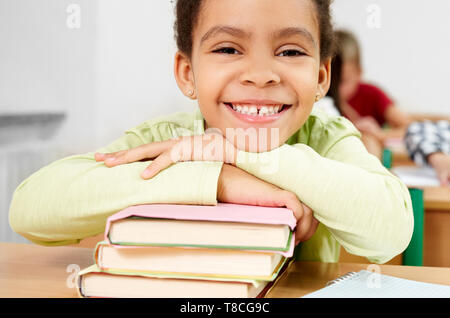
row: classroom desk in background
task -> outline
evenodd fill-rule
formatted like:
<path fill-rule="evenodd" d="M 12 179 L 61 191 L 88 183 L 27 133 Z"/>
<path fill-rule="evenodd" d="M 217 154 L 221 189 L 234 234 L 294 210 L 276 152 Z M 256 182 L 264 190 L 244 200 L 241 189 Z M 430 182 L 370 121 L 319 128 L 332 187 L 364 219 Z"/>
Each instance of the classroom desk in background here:
<path fill-rule="evenodd" d="M 416 165 L 414 161 L 410 159 L 410 158 L 406 149 L 396 149 L 388 148 L 392 153 L 392 166 L 414 166 Z"/>
<path fill-rule="evenodd" d="M 418 216 L 418 221 L 415 225 L 420 232 L 415 232 L 415 238 L 412 250 L 416 251 L 411 259 L 411 253 L 408 254 L 407 263 L 414 259 L 414 264 L 420 259 L 420 264 L 427 266 L 450 267 L 450 255 L 448 251 L 450 250 L 450 187 L 437 187 L 411 187 L 411 189 L 418 189 L 423 190 L 423 202 L 421 198 L 418 202 L 417 196 L 422 197 L 416 190 L 409 190 L 415 193 L 415 213 L 418 213 L 417 205 L 423 206 L 423 210 Z M 386 141 L 385 147 L 382 160 L 386 168 L 396 168 L 404 166 L 415 166 L 415 163 L 409 159 L 403 140 L 394 138 Z M 349 256 L 343 250 L 342 257 L 348 261 L 357 261 L 359 260 Z M 420 241 L 424 248 L 420 249 L 416 242 Z M 397 258 L 392 261 L 397 263 L 401 261 Z M 418 252 L 416 252 L 421 250 L 423 255 L 419 256 Z M 416 233 L 422 233 L 416 237 Z M 422 237 L 420 240 L 416 238 Z"/>
<path fill-rule="evenodd" d="M 427 266 L 450 267 L 450 187 L 426 187 L 423 189 L 424 193 L 424 250 L 423 254 L 424 258 L 423 265 Z"/>
<path fill-rule="evenodd" d="M 69 298 L 78 297 L 76 289 L 68 287 L 73 284 L 74 270 L 77 266 L 81 269 L 93 264 L 93 249 L 77 247 L 46 247 L 29 244 L 0 243 L 0 297 L 36 297 Z M 270 291 L 267 297 L 299 297 L 324 287 L 327 282 L 337 278 L 351 271 L 358 271 L 367 268 L 367 264 L 350 264 L 307 262 L 296 262 L 291 265 L 278 282 Z M 450 268 L 408 267 L 402 266 L 380 265 L 381 273 L 407 279 L 431 283 L 450 285 Z"/>
<path fill-rule="evenodd" d="M 442 115 L 444 114 L 438 115 L 434 114 L 418 113 L 410 113 L 411 119 L 414 121 L 422 121 L 427 120 L 435 122 L 435 121 L 444 120 L 450 121 L 450 115 Z"/>
<path fill-rule="evenodd" d="M 384 165 L 388 168 L 396 166 L 415 166 L 414 161 L 410 159 L 409 155 L 404 142 L 402 138 L 392 138 L 385 141 L 384 147 L 383 156 L 382 160 Z"/>

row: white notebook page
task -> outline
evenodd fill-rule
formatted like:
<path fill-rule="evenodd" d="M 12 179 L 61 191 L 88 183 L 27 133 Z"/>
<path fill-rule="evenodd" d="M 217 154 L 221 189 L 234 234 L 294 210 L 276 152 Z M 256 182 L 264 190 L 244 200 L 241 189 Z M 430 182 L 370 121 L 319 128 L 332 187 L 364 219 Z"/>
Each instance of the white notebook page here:
<path fill-rule="evenodd" d="M 450 298 L 450 286 L 419 282 L 371 272 L 364 270 L 349 275 L 326 287 L 302 297 L 304 298 Z"/>
<path fill-rule="evenodd" d="M 440 183 L 437 175 L 434 169 L 430 167 L 401 166 L 399 166 L 391 169 L 390 171 L 396 175 L 409 187 L 440 186 Z"/>

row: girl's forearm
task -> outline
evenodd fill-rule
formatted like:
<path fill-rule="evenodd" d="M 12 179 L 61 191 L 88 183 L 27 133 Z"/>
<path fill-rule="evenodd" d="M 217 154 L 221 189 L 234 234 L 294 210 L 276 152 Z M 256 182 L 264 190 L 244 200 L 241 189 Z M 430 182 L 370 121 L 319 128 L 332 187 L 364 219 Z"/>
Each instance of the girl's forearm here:
<path fill-rule="evenodd" d="M 25 180 L 15 191 L 10 209 L 10 224 L 13 230 L 35 243 L 46 245 L 61 245 L 78 243 L 82 239 L 104 232 L 106 218 L 116 212 L 131 205 L 157 203 L 177 203 L 211 205 L 217 204 L 217 182 L 222 166 L 221 162 L 185 162 L 177 164 L 165 170 L 151 180 L 143 180 L 139 175 L 149 162 L 140 162 L 109 168 L 95 161 L 93 153 L 83 155 L 78 155 L 62 159 L 43 168 Z"/>
<path fill-rule="evenodd" d="M 408 245 L 412 232 L 413 223 L 411 202 L 406 186 L 397 178 L 384 169 L 376 158 L 368 154 L 357 137 L 350 137 L 334 146 L 334 150 L 330 151 L 326 159 L 305 144 L 297 144 L 293 146 L 285 145 L 271 152 L 262 154 L 238 153 L 238 166 L 261 179 L 297 194 L 300 200 L 313 209 L 315 217 L 328 228 L 335 238 L 351 253 L 367 257 L 375 262 L 384 262 L 402 252 Z M 354 153 L 353 157 L 344 159 L 339 157 L 341 153 Z M 277 162 L 276 166 L 271 169 L 262 162 Z M 348 152 L 342 152 L 344 147 Z"/>

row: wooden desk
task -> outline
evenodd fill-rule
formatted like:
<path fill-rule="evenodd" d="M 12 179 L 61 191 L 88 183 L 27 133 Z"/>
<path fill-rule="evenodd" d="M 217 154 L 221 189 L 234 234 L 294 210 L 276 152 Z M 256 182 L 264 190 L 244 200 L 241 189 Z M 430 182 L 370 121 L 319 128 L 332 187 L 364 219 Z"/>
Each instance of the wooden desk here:
<path fill-rule="evenodd" d="M 411 160 L 407 152 L 405 151 L 392 151 L 391 149 L 392 153 L 392 166 L 414 166 L 416 165 L 414 161 Z"/>
<path fill-rule="evenodd" d="M 326 283 L 352 271 L 367 270 L 367 264 L 335 263 L 301 262 L 295 262 L 288 268 L 284 274 L 276 284 L 269 292 L 266 297 L 269 298 L 288 298 L 301 297 L 326 286 Z M 450 268 L 422 267 L 416 267 L 392 265 L 380 265 L 381 274 L 389 275 L 401 278 L 430 283 L 434 283 L 446 285 L 450 285 Z"/>
<path fill-rule="evenodd" d="M 412 113 L 408 114 L 410 115 L 413 121 L 422 121 L 427 120 L 435 122 L 435 121 L 444 120 L 450 121 L 450 116 L 442 114 L 442 115 L 431 114 L 421 113 Z"/>
<path fill-rule="evenodd" d="M 29 244 L 0 243 L 0 297 L 42 297 L 57 298 L 78 297 L 77 292 L 75 288 L 68 288 L 66 282 L 73 273 L 66 271 L 69 264 L 76 264 L 82 269 L 93 264 L 93 249 L 89 248 L 67 247 L 47 247 Z"/>
<path fill-rule="evenodd" d="M 423 188 L 424 192 L 424 207 L 426 211 L 445 211 L 450 213 L 450 187 L 427 187 Z M 450 227 L 449 230 L 450 232 Z"/>
<path fill-rule="evenodd" d="M 28 244 L 0 243 L 0 297 L 36 297 L 67 298 L 78 297 L 75 288 L 69 288 L 67 284 L 74 272 L 66 272 L 69 264 L 76 264 L 82 269 L 93 264 L 93 249 L 76 247 L 46 247 Z M 296 262 L 286 271 L 279 282 L 271 290 L 267 297 L 299 297 L 323 287 L 327 282 L 351 271 L 358 271 L 366 268 L 368 264 L 340 264 L 309 262 Z M 450 268 L 407 267 L 388 265 L 381 265 L 381 273 L 419 281 L 450 285 Z"/>
<path fill-rule="evenodd" d="M 427 187 L 423 189 L 424 191 L 424 208 L 425 212 L 424 219 L 424 265 L 427 266 L 450 267 L 450 187 Z"/>
<path fill-rule="evenodd" d="M 410 159 L 408 152 L 404 143 L 403 139 L 397 138 L 393 138 L 391 139 L 386 141 L 383 147 L 391 152 L 392 160 L 391 165 L 392 167 L 397 166 L 415 166 L 415 162 Z"/>

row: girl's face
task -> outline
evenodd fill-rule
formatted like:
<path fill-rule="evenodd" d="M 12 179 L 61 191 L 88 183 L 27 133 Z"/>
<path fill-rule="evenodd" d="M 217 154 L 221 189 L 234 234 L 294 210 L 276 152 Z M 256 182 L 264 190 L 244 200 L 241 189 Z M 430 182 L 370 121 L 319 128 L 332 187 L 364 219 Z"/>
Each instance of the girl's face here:
<path fill-rule="evenodd" d="M 227 135 L 227 128 L 253 128 L 258 134 L 258 144 L 266 142 L 266 150 L 271 150 L 286 142 L 306 121 L 311 111 L 317 95 L 322 98 L 329 88 L 330 68 L 330 59 L 321 63 L 320 56 L 320 37 L 315 5 L 311 0 L 204 0 L 193 34 L 192 56 L 190 60 L 181 53 L 177 53 L 175 61 L 175 73 L 178 85 L 186 94 L 190 89 L 194 91 L 208 128 L 217 128 L 240 149 L 249 151 L 249 145 L 240 146 Z M 277 141 L 271 141 L 271 127 L 278 131 Z"/>

